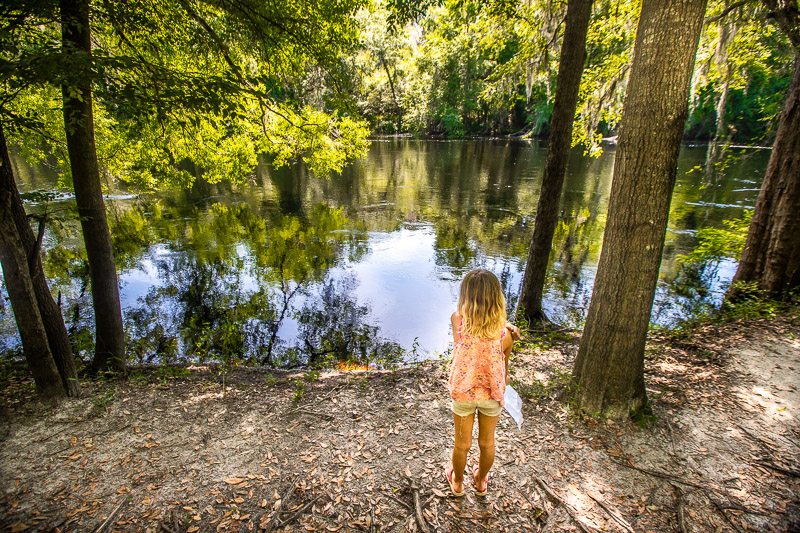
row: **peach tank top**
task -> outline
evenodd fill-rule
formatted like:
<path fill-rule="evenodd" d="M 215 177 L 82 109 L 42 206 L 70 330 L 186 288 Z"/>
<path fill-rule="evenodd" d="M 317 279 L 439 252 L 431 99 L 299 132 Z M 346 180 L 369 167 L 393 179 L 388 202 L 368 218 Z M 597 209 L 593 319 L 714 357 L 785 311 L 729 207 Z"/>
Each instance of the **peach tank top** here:
<path fill-rule="evenodd" d="M 500 339 L 495 340 L 479 338 L 475 336 L 461 333 L 461 325 L 459 325 L 459 339 L 455 341 L 449 384 L 451 398 L 456 401 L 472 401 L 497 400 L 502 407 L 505 388 L 505 363 L 502 348 L 502 343 L 505 332 L 504 328 Z"/>

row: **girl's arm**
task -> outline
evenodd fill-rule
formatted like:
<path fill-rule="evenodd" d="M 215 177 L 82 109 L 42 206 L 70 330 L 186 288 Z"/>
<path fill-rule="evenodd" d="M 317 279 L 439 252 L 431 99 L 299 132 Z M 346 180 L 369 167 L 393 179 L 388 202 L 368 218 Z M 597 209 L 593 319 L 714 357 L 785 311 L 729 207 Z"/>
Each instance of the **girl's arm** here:
<path fill-rule="evenodd" d="M 459 339 L 459 335 L 458 331 L 461 323 L 461 317 L 458 312 L 454 312 L 451 316 L 451 320 L 453 339 L 454 345 Z"/>
<path fill-rule="evenodd" d="M 514 342 L 515 338 L 513 330 L 510 334 L 503 337 L 502 345 L 505 365 L 506 385 L 510 384 L 510 379 L 508 375 L 508 370 L 510 357 Z M 508 324 L 506 325 L 507 329 L 510 326 L 515 328 L 517 333 L 517 338 L 519 338 L 519 329 L 514 326 Z"/>
<path fill-rule="evenodd" d="M 507 322 L 505 326 L 505 327 L 510 333 L 514 341 L 515 340 L 519 340 L 521 337 L 521 332 L 519 328 L 509 322 Z"/>

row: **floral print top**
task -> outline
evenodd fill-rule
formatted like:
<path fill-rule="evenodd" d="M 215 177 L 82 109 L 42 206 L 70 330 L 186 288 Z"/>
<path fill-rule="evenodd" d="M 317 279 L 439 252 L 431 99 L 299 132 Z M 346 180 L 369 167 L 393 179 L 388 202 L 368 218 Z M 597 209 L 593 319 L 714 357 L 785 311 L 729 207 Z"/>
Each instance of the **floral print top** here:
<path fill-rule="evenodd" d="M 449 386 L 452 399 L 456 401 L 472 401 L 497 400 L 502 407 L 505 388 L 505 361 L 502 346 L 505 327 L 500 339 L 482 339 L 472 335 L 462 333 L 459 325 L 459 339 L 455 341 L 452 364 L 449 381 Z"/>

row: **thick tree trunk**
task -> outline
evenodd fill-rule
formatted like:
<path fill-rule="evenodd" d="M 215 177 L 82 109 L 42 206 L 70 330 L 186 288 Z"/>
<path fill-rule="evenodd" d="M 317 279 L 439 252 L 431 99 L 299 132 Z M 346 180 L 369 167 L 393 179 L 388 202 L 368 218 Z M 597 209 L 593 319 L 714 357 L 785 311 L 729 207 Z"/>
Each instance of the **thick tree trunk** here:
<path fill-rule="evenodd" d="M 2 124 L 0 124 L 0 155 L 3 167 L 9 169 L 0 173 L 0 188 L 9 199 L 10 205 L 10 215 L 14 220 L 22 248 L 28 260 L 29 273 L 38 304 L 41 319 L 47 334 L 49 347 L 68 396 L 77 397 L 80 389 L 73 355 L 69 338 L 60 308 L 52 296 L 43 271 L 38 240 L 31 228 L 11 170 Z"/>
<path fill-rule="evenodd" d="M 643 0 L 638 26 L 631 73 L 624 104 L 604 241 L 585 327 L 573 370 L 570 391 L 571 399 L 586 411 L 618 419 L 647 407 L 644 379 L 644 347 L 657 281 L 680 145 L 687 114 L 692 72 L 707 0 Z"/>
<path fill-rule="evenodd" d="M 68 150 L 77 204 L 89 263 L 96 328 L 94 370 L 125 371 L 124 336 L 117 277 L 111 238 L 107 220 L 97 160 L 94 137 L 91 84 L 87 65 L 85 73 L 78 73 L 65 83 L 62 88 L 64 116 Z M 76 65 L 88 64 L 91 54 L 88 0 L 61 0 L 62 43 L 65 51 L 73 56 Z"/>
<path fill-rule="evenodd" d="M 795 59 L 795 71 L 779 121 L 778 129 L 772 152 L 750 225 L 744 249 L 727 298 L 734 299 L 742 295 L 738 283 L 755 282 L 757 287 L 773 297 L 786 297 L 791 290 L 800 287 L 800 200 L 800 53 Z"/>
<path fill-rule="evenodd" d="M 586 56 L 586 35 L 591 14 L 592 0 L 570 0 L 567 7 L 566 24 L 562 45 L 554 106 L 551 121 L 551 131 L 541 190 L 537 207 L 534 229 L 528 254 L 519 303 L 520 313 L 531 323 L 548 322 L 542 307 L 542 298 L 549 257 L 558 216 L 558 210 L 572 137 L 572 131 L 580 84 Z"/>
<path fill-rule="evenodd" d="M 2 186 L 0 190 L 0 258 L 5 282 L 20 335 L 24 354 L 39 392 L 44 399 L 58 399 L 66 396 L 64 385 L 50 350 L 47 334 L 39 310 L 39 306 L 30 273 L 28 258 L 12 213 L 13 198 L 8 187 Z M 0 183 L 4 184 L 14 180 L 5 145 L 5 140 L 0 129 L 0 149 L 2 153 L 0 160 Z"/>

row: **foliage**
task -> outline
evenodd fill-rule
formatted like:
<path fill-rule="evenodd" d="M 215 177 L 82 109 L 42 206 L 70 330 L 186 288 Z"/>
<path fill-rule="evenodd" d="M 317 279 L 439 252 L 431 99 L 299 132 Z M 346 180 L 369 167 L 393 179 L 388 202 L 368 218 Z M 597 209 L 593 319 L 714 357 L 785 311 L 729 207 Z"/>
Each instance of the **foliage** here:
<path fill-rule="evenodd" d="M 355 14 L 362 5 L 361 0 L 268 4 L 245 1 L 225 3 L 186 0 L 142 2 L 104 2 L 93 10 L 92 27 L 94 42 L 91 58 L 72 51 L 62 53 L 56 15 L 44 5 L 14 5 L 0 13 L 0 23 L 5 29 L 0 44 L 0 82 L 7 95 L 0 104 L 0 115 L 9 126 L 12 139 L 26 150 L 28 156 L 42 160 L 52 153 L 61 168 L 67 170 L 60 91 L 62 83 L 88 70 L 92 75 L 98 155 L 107 173 L 146 190 L 166 184 L 186 187 L 195 177 L 180 166 L 187 159 L 203 168 L 207 181 L 243 180 L 254 171 L 257 153 L 274 153 L 276 166 L 302 156 L 311 170 L 321 175 L 340 170 L 347 160 L 364 154 L 367 130 L 358 118 L 313 106 L 296 86 L 310 68 L 319 68 L 335 75 L 341 62 L 341 54 L 356 38 Z"/>
<path fill-rule="evenodd" d="M 423 4 L 428 10 L 391 29 L 384 21 L 393 18 L 392 3 L 377 2 L 359 14 L 361 43 L 352 66 L 360 113 L 367 119 L 373 132 L 407 132 L 456 136 L 493 133 L 547 135 L 552 106 L 565 9 L 565 2 L 502 0 L 481 3 L 447 0 L 435 5 Z M 786 38 L 769 23 L 767 11 L 757 2 L 743 3 L 728 11 L 729 2 L 711 0 L 696 65 L 691 115 L 686 134 L 693 139 L 708 140 L 715 137 L 716 107 L 722 92 L 728 87 L 725 140 L 742 143 L 766 143 L 789 81 L 793 54 Z M 572 143 L 581 144 L 594 156 L 601 152 L 601 138 L 615 134 L 622 108 L 641 0 L 595 0 L 587 40 L 587 53 Z"/>
<path fill-rule="evenodd" d="M 790 295 L 789 299 L 785 301 L 774 300 L 768 293 L 758 288 L 758 282 L 737 282 L 735 286 L 737 293 L 736 301 L 725 300 L 722 305 L 716 318 L 724 321 L 740 319 L 763 318 L 773 318 L 779 314 L 787 312 L 797 305 L 793 301 L 794 295 Z"/>
<path fill-rule="evenodd" d="M 724 220 L 725 228 L 715 228 L 709 227 L 700 229 L 697 234 L 698 245 L 688 254 L 679 256 L 678 260 L 682 263 L 688 265 L 703 263 L 717 263 L 724 259 L 738 260 L 744 246 L 752 215 L 752 210 L 744 210 L 741 218 Z"/>
<path fill-rule="evenodd" d="M 722 16 L 728 2 L 715 1 L 710 3 L 707 13 L 707 19 L 697 56 L 690 118 L 687 127 L 689 137 L 695 139 L 713 139 L 718 136 L 720 141 L 727 142 L 769 144 L 791 77 L 791 48 L 785 35 L 769 22 L 771 18 L 770 12 L 759 2 L 745 3 Z M 722 117 L 718 117 L 716 108 L 724 92 L 728 93 Z M 720 124 L 724 131 L 715 131 Z"/>

